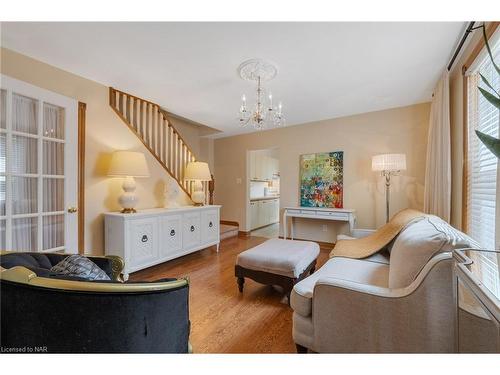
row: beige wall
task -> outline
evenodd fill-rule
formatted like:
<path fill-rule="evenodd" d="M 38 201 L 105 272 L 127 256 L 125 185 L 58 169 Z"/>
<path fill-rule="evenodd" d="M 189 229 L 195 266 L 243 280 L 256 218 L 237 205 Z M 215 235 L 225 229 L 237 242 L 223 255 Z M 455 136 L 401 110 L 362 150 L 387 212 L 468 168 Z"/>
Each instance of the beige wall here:
<path fill-rule="evenodd" d="M 381 153 L 406 153 L 408 169 L 393 180 L 391 204 L 392 212 L 408 207 L 422 209 L 425 162 L 430 103 L 416 105 L 312 123 L 308 124 L 218 139 L 215 142 L 215 176 L 216 180 L 215 199 L 217 204 L 222 204 L 222 219 L 239 222 L 243 231 L 248 227 L 247 212 L 246 155 L 249 150 L 279 147 L 281 197 L 280 207 L 299 205 L 299 158 L 300 154 L 344 150 L 344 207 L 357 209 L 358 228 L 376 228 L 385 222 L 385 208 L 384 185 L 381 177 L 371 170 L 371 156 Z M 328 221 L 304 220 L 297 223 L 297 237 L 329 242 L 334 242 L 338 231 L 345 231 L 346 227 Z M 327 231 L 323 232 L 323 224 L 327 224 Z"/>
<path fill-rule="evenodd" d="M 87 103 L 85 179 L 85 249 L 87 253 L 102 254 L 104 250 L 103 229 L 103 212 L 120 210 L 117 199 L 121 192 L 121 179 L 106 177 L 110 154 L 117 149 L 129 149 L 144 152 L 150 169 L 151 178 L 137 180 L 138 208 L 158 207 L 164 205 L 163 190 L 165 183 L 174 183 L 170 177 L 136 137 L 118 117 L 108 105 L 108 88 L 98 83 L 67 72 L 9 50 L 1 48 L 0 72 L 9 76 L 81 101 Z M 210 153 L 213 149 L 213 140 L 200 139 L 199 135 L 206 134 L 207 128 L 197 126 L 181 119 L 176 118 L 171 121 L 199 158 L 213 162 L 213 157 Z M 183 192 L 178 200 L 182 204 L 190 203 Z"/>

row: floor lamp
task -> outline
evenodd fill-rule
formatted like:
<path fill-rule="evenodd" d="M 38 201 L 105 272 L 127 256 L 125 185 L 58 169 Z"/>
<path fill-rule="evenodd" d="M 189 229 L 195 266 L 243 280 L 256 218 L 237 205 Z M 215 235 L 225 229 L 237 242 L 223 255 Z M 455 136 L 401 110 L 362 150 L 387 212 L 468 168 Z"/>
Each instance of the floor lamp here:
<path fill-rule="evenodd" d="M 406 154 L 382 154 L 380 155 L 376 155 L 372 157 L 372 170 L 375 171 L 380 172 L 382 177 L 385 177 L 386 206 L 386 222 L 390 221 L 389 220 L 390 214 L 390 190 L 391 176 L 398 175 L 401 170 L 406 170 Z"/>

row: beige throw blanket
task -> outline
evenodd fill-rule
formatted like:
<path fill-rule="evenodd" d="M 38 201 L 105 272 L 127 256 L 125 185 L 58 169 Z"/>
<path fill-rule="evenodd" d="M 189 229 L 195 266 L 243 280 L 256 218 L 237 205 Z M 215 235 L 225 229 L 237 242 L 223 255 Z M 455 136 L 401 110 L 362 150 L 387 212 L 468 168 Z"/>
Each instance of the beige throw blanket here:
<path fill-rule="evenodd" d="M 418 217 L 426 216 L 425 214 L 417 210 L 410 209 L 406 209 L 399 212 L 391 218 L 391 220 L 380 228 L 375 232 L 363 238 L 350 240 L 339 240 L 330 254 L 330 258 L 335 257 L 345 257 L 359 259 L 368 257 L 376 253 L 381 250 L 390 243 L 409 222 Z"/>

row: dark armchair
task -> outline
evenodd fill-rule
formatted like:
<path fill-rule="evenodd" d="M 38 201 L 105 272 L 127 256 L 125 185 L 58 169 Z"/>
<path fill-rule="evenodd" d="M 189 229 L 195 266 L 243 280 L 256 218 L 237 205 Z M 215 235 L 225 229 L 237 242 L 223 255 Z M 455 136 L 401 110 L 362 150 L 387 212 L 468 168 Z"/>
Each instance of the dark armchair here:
<path fill-rule="evenodd" d="M 47 262 L 55 264 L 69 254 L 11 253 L 1 252 L 0 264 L 3 268 L 0 273 L 1 309 L 1 347 L 6 348 L 31 348 L 33 352 L 44 351 L 51 353 L 188 353 L 189 325 L 188 299 L 189 284 L 187 279 L 171 279 L 167 281 L 149 282 L 84 281 L 51 277 L 46 271 Z M 118 257 L 91 257 L 113 280 L 118 280 L 124 262 Z M 16 258 L 20 264 L 14 264 Z M 33 258 L 38 263 L 33 265 Z"/>

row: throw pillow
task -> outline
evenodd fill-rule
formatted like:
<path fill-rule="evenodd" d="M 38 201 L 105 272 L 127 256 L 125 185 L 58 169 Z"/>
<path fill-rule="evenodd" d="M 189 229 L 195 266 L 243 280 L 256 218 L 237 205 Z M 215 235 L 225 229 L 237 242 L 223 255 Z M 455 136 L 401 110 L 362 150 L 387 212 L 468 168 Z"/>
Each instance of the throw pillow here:
<path fill-rule="evenodd" d="M 100 268 L 96 264 L 86 257 L 79 255 L 72 255 L 67 257 L 55 265 L 49 270 L 52 272 L 57 273 L 62 275 L 73 276 L 93 281 L 94 280 L 110 280 L 109 276 Z"/>

